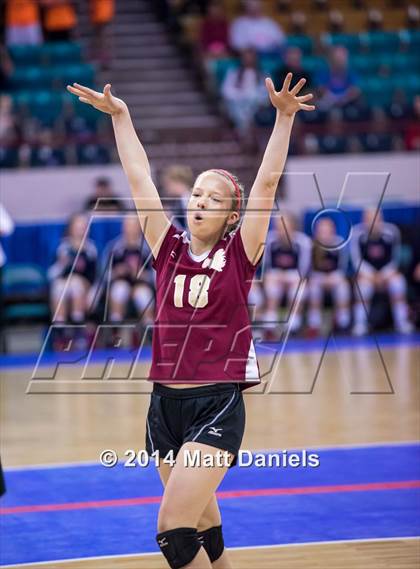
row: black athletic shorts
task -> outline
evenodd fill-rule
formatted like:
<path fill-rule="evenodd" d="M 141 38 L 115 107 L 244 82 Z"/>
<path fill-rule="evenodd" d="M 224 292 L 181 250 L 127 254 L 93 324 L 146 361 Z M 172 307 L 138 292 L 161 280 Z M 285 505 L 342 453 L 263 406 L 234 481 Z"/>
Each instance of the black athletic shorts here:
<path fill-rule="evenodd" d="M 174 388 L 160 383 L 154 382 L 146 423 L 146 450 L 149 455 L 159 450 L 159 458 L 164 458 L 171 449 L 175 458 L 181 446 L 187 441 L 195 441 L 209 445 L 233 454 L 234 458 L 229 466 L 234 466 L 237 462 L 237 455 L 241 445 L 245 427 L 245 407 L 243 399 L 243 395 L 238 383 L 224 383 L 188 388 Z"/>

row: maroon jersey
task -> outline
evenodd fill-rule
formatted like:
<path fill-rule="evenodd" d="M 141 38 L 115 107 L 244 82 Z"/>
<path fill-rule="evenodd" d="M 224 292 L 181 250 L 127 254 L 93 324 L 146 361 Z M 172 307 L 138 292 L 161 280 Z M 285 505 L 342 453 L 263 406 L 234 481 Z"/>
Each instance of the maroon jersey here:
<path fill-rule="evenodd" d="M 246 254 L 239 229 L 233 231 L 218 241 L 210 251 L 199 256 L 191 254 L 189 234 L 171 224 L 164 238 L 157 257 L 151 264 L 156 271 L 156 317 L 153 331 L 152 352 L 152 363 L 148 379 L 165 383 L 189 383 L 240 382 L 241 391 L 261 382 L 247 307 L 247 298 L 254 274 L 260 261 L 255 266 L 250 262 Z"/>

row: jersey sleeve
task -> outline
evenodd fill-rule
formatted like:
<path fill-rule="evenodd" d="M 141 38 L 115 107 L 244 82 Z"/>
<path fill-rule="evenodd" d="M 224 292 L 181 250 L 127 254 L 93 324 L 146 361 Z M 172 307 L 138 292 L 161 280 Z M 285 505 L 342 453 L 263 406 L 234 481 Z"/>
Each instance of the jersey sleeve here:
<path fill-rule="evenodd" d="M 239 264 L 243 269 L 245 274 L 245 277 L 252 278 L 255 273 L 260 266 L 263 255 L 262 249 L 259 253 L 260 255 L 258 261 L 254 264 L 251 262 L 246 253 L 243 242 L 241 232 L 241 228 L 238 228 L 233 235 L 231 243 L 231 248 L 234 258 L 238 260 Z M 262 244 L 263 249 L 264 244 Z"/>
<path fill-rule="evenodd" d="M 152 265 L 156 272 L 160 271 L 166 262 L 169 256 L 171 249 L 175 243 L 175 239 L 173 239 L 173 236 L 178 233 L 179 235 L 180 231 L 172 222 L 167 229 L 159 250 L 157 256 L 153 258 Z"/>

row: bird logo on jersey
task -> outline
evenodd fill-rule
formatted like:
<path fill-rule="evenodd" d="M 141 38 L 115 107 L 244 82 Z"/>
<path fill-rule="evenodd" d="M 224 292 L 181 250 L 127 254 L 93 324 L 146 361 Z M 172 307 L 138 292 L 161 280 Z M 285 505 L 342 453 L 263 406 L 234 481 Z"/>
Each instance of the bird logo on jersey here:
<path fill-rule="evenodd" d="M 213 258 L 206 258 L 202 264 L 202 268 L 207 268 L 215 270 L 221 273 L 226 263 L 226 257 L 224 249 L 218 249 L 214 254 Z"/>

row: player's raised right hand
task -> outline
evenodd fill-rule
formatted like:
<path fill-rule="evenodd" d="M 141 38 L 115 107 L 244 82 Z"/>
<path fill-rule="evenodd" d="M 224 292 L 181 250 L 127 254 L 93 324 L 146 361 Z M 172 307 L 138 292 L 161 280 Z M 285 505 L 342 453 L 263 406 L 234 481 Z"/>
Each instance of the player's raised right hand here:
<path fill-rule="evenodd" d="M 72 86 L 68 85 L 67 90 L 78 97 L 81 102 L 92 105 L 93 107 L 102 112 L 113 115 L 123 112 L 126 107 L 125 103 L 120 99 L 111 94 L 111 84 L 106 84 L 103 90 L 103 93 L 98 92 L 74 82 Z"/>

